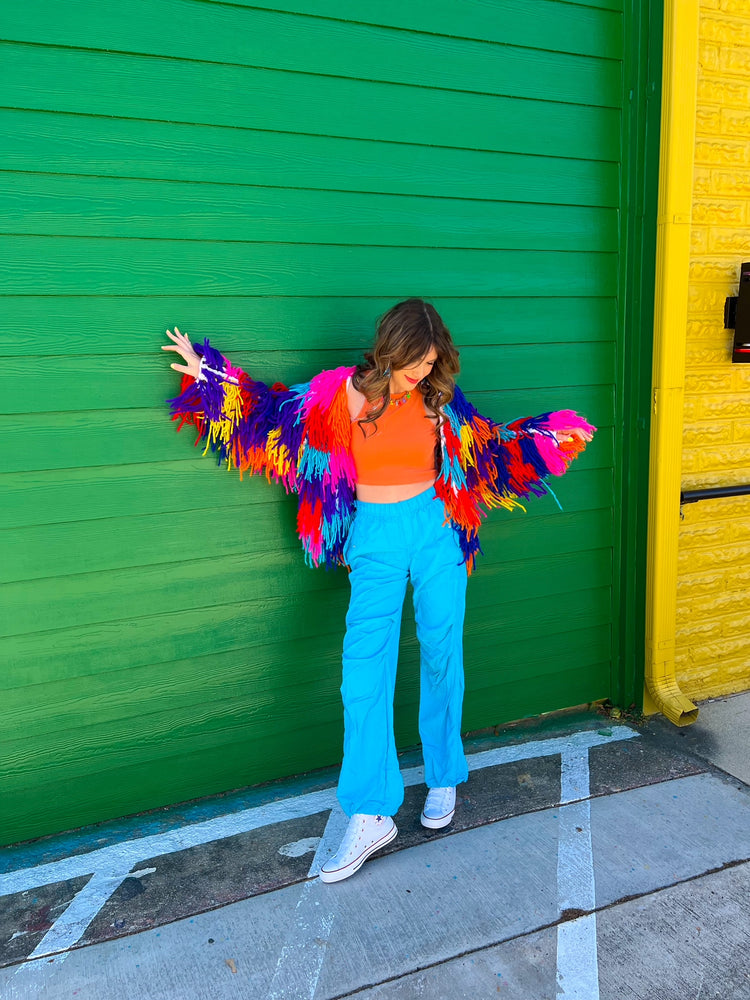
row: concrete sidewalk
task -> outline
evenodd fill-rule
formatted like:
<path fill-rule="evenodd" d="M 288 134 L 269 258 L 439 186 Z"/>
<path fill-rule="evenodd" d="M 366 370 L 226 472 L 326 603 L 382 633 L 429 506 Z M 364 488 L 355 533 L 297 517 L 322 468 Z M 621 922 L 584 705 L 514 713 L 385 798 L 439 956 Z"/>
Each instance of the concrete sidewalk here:
<path fill-rule="evenodd" d="M 356 875 L 339 885 L 323 885 L 314 874 L 336 847 L 346 820 L 335 803 L 333 772 L 1 851 L 0 997 L 108 1000 L 283 998 L 470 998 L 626 1000 L 630 998 L 750 1000 L 750 754 L 747 748 L 750 693 L 704 703 L 696 725 L 680 730 L 658 716 L 641 725 L 616 723 L 589 712 L 509 728 L 496 738 L 467 743 L 471 774 L 460 790 L 457 817 L 448 831 L 425 831 L 418 822 L 425 789 L 417 756 L 402 758 L 407 794 L 398 816 L 399 837 Z"/>

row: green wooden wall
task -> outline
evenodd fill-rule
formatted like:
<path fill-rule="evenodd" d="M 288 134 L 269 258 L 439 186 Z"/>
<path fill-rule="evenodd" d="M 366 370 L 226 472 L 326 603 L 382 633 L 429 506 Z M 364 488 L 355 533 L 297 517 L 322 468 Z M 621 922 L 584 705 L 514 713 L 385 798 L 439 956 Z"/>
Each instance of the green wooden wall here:
<path fill-rule="evenodd" d="M 194 450 L 188 432 L 176 437 L 162 401 L 178 388 L 160 347 L 167 325 L 210 338 L 237 362 L 263 380 L 303 381 L 322 367 L 355 362 L 372 338 L 376 316 L 395 301 L 416 293 L 436 302 L 462 351 L 461 384 L 479 408 L 502 420 L 567 405 L 581 410 L 600 428 L 596 443 L 557 486 L 564 514 L 548 499 L 533 502 L 528 515 L 493 512 L 482 535 L 486 554 L 469 586 L 466 730 L 609 696 L 612 690 L 620 503 L 617 495 L 620 317 L 624 259 L 620 221 L 625 30 L 619 3 L 548 0 L 380 0 L 282 0 L 274 4 L 188 0 L 31 0 L 3 8 L 0 56 L 4 108 L 0 113 L 3 323 L 0 564 L 1 842 L 9 842 L 334 763 L 341 748 L 340 652 L 347 595 L 346 574 L 306 569 L 294 532 L 295 501 L 264 481 L 240 482 Z M 402 746 L 416 743 L 417 647 L 407 608 L 398 696 L 397 735 Z"/>

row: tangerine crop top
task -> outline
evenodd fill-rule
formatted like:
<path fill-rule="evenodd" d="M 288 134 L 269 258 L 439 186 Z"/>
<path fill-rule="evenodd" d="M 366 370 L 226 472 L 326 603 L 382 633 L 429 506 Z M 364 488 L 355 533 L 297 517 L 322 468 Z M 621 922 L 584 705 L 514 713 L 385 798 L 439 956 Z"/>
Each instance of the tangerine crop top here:
<path fill-rule="evenodd" d="M 437 440 L 435 422 L 429 418 L 424 406 L 422 394 L 417 390 L 412 390 L 408 400 L 400 405 L 390 405 L 375 423 L 361 425 L 359 421 L 369 407 L 366 400 L 358 416 L 352 423 L 351 451 L 357 474 L 357 481 L 364 485 L 386 486 L 420 483 L 434 480 L 436 473 L 435 449 Z"/>

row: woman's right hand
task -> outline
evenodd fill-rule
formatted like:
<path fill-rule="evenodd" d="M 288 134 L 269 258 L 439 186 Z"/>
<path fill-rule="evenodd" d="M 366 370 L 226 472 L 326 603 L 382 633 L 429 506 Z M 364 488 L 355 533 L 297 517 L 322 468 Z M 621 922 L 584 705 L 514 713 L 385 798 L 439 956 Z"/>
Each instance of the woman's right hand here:
<path fill-rule="evenodd" d="M 185 365 L 173 363 L 169 366 L 173 369 L 197 379 L 200 369 L 200 357 L 195 351 L 189 338 L 175 327 L 173 333 L 167 329 L 166 334 L 174 344 L 168 345 L 163 345 L 161 350 L 177 352 L 184 361 Z"/>

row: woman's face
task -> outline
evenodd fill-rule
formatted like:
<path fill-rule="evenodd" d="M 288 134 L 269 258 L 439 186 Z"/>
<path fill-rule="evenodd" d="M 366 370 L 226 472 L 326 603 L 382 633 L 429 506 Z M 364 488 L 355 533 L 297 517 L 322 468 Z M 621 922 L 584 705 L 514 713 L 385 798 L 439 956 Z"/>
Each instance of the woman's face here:
<path fill-rule="evenodd" d="M 438 356 L 436 349 L 432 347 L 422 359 L 408 368 L 392 370 L 389 383 L 391 395 L 415 389 L 418 383 L 429 375 Z"/>

